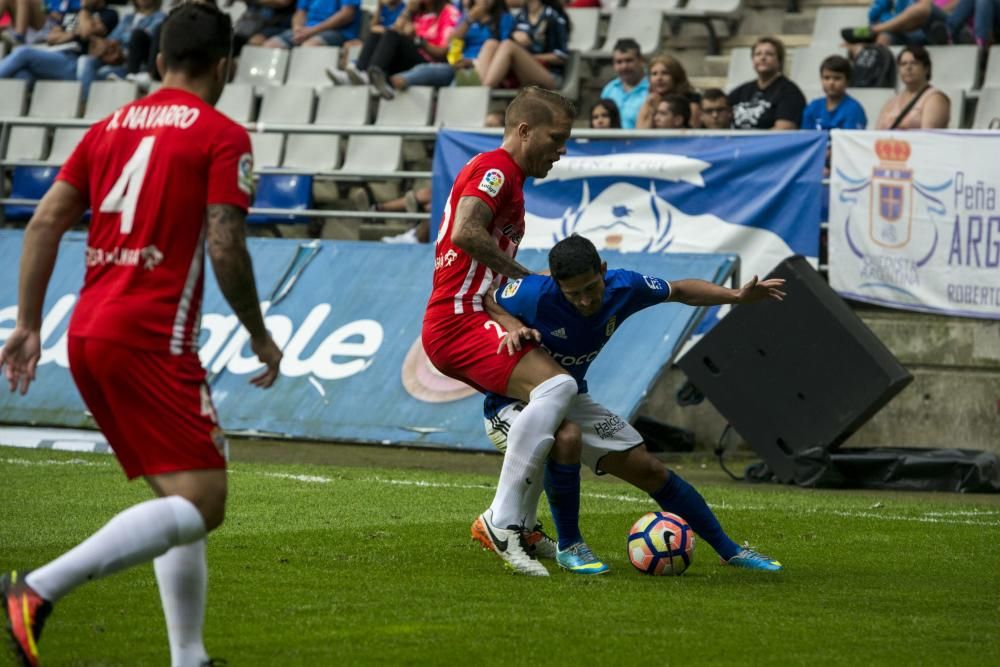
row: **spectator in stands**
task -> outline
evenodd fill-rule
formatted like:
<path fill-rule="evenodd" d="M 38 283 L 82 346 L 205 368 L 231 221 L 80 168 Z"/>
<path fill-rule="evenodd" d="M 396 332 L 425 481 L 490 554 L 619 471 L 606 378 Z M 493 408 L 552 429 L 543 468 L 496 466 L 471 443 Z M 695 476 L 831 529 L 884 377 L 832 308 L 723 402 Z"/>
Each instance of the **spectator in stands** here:
<path fill-rule="evenodd" d="M 36 80 L 75 80 L 77 76 L 77 62 L 90 40 L 104 36 L 117 27 L 118 13 L 105 6 L 104 0 L 86 0 L 78 13 L 65 15 L 63 24 L 50 29 L 47 36 L 48 46 L 20 46 L 0 61 L 0 78 L 18 78 L 32 82 Z"/>
<path fill-rule="evenodd" d="M 950 120 L 950 102 L 947 96 L 930 84 L 932 70 L 930 57 L 926 49 L 919 45 L 912 45 L 903 49 L 897 57 L 897 66 L 903 90 L 888 101 L 880 112 L 876 127 L 880 130 L 895 129 L 896 130 L 947 128 Z"/>
<path fill-rule="evenodd" d="M 670 94 L 660 100 L 653 115 L 653 129 L 683 129 L 690 128 L 691 109 L 689 101 L 686 97 L 676 94 Z"/>
<path fill-rule="evenodd" d="M 391 28 L 381 33 L 370 33 L 366 39 L 356 63 L 350 64 L 347 69 L 347 75 L 356 83 L 371 83 L 374 93 L 386 99 L 393 99 L 396 89 L 405 87 L 406 80 L 392 76 L 429 62 L 444 63 L 451 35 L 460 19 L 459 9 L 445 0 L 411 0 Z M 328 75 L 338 83 L 340 78 L 336 71 L 327 69 Z"/>
<path fill-rule="evenodd" d="M 798 129 L 805 103 L 804 96 L 796 84 L 784 76 L 785 51 L 783 43 L 775 37 L 760 37 L 752 48 L 753 66 L 758 79 L 742 84 L 729 93 L 728 98 L 733 114 L 733 126 L 737 129 L 766 129 L 785 130 Z"/>
<path fill-rule="evenodd" d="M 649 91 L 639 111 L 635 127 L 642 129 L 654 127 L 653 116 L 661 101 L 669 95 L 675 94 L 683 96 L 689 100 L 690 110 L 690 127 L 700 127 L 701 97 L 690 84 L 685 69 L 677 59 L 665 54 L 658 54 L 650 59 L 648 73 Z"/>
<path fill-rule="evenodd" d="M 24 44 L 46 44 L 48 35 L 51 29 L 58 26 L 66 27 L 66 18 L 77 15 L 83 3 L 78 0 L 58 0 L 54 2 L 45 2 L 38 0 L 0 0 L 0 16 L 10 14 L 11 24 L 3 30 L 3 38 L 15 47 Z"/>
<path fill-rule="evenodd" d="M 264 42 L 264 46 L 272 48 L 291 48 L 295 46 L 338 46 L 351 39 L 357 38 L 359 32 L 361 19 L 360 0 L 298 0 L 297 8 L 291 19 L 291 28 L 269 38 Z"/>
<path fill-rule="evenodd" d="M 239 55 L 245 45 L 261 46 L 269 39 L 291 29 L 293 16 L 296 10 L 295 0 L 248 0 L 246 9 L 235 22 L 233 26 L 233 47 L 234 55 Z M 228 0 L 227 5 L 231 5 L 234 0 Z M 397 4 L 401 6 L 401 0 L 396 0 Z"/>
<path fill-rule="evenodd" d="M 947 26 L 953 43 L 975 43 L 978 48 L 976 87 L 980 86 L 985 71 L 989 47 L 994 43 L 996 34 L 1000 33 L 1000 0 L 950 0 L 943 8 L 948 11 Z M 970 36 L 968 25 L 971 19 L 974 27 Z"/>
<path fill-rule="evenodd" d="M 869 26 L 843 28 L 841 32 L 843 39 L 850 44 L 869 43 L 873 42 L 887 46 L 895 44 L 948 44 L 950 40 L 946 22 L 948 17 L 943 10 L 935 5 L 933 0 L 873 0 L 869 10 Z"/>
<path fill-rule="evenodd" d="M 484 122 L 484 127 L 491 128 L 503 128 L 505 125 L 505 111 L 501 110 L 495 110 L 487 113 Z"/>
<path fill-rule="evenodd" d="M 145 33 L 140 43 L 147 45 L 151 43 L 153 31 L 157 31 L 167 16 L 160 10 L 161 0 L 133 0 L 136 10 L 123 16 L 114 30 L 106 38 L 96 38 L 91 40 L 87 55 L 81 57 L 77 64 L 77 78 L 82 82 L 84 98 L 94 80 L 102 80 L 110 78 L 121 79 L 127 75 L 127 59 L 129 55 L 129 46 L 137 32 Z M 144 59 L 148 58 L 148 51 L 137 55 Z"/>
<path fill-rule="evenodd" d="M 644 103 L 648 98 L 650 90 L 650 82 L 646 75 L 640 46 L 635 39 L 625 38 L 617 41 L 613 47 L 612 62 L 616 77 L 607 83 L 601 91 L 601 98 L 613 101 L 618 107 L 621 113 L 623 129 L 635 128 Z M 651 110 L 648 124 L 644 126 L 651 127 Z"/>
<path fill-rule="evenodd" d="M 701 110 L 701 126 L 706 129 L 724 130 L 732 128 L 732 112 L 725 92 L 718 88 L 709 88 L 702 93 Z"/>
<path fill-rule="evenodd" d="M 411 86 L 423 86 L 444 87 L 456 82 L 460 85 L 478 85 L 485 73 L 485 69 L 502 40 L 507 39 L 513 31 L 514 18 L 507 10 L 504 0 L 464 0 L 464 14 L 451 33 L 449 41 L 460 40 L 462 44 L 461 59 L 452 64 L 438 61 L 421 63 L 403 72 L 391 76 L 389 82 L 394 90 L 403 90 Z M 348 73 L 328 68 L 327 75 L 338 84 L 347 83 Z"/>
<path fill-rule="evenodd" d="M 821 64 L 820 69 L 821 84 L 825 97 L 817 98 L 807 105 L 804 111 L 801 125 L 802 129 L 828 130 L 833 129 L 865 129 L 867 125 L 867 117 L 861 104 L 846 92 L 851 78 L 851 64 L 845 57 L 837 55 L 828 56 Z"/>
<path fill-rule="evenodd" d="M 369 27 L 369 32 L 382 33 L 392 28 L 399 16 L 406 7 L 406 3 L 401 0 L 378 0 Z"/>
<path fill-rule="evenodd" d="M 568 44 L 569 22 L 560 0 L 527 0 L 515 19 L 515 26 L 511 37 L 500 44 L 482 79 L 482 84 L 496 89 L 513 75 L 517 86 L 537 85 L 549 89 L 559 89 L 562 85 L 565 65 L 568 58 Z"/>
<path fill-rule="evenodd" d="M 615 102 L 609 99 L 600 99 L 591 107 L 589 116 L 591 129 L 622 129 L 620 112 Z"/>

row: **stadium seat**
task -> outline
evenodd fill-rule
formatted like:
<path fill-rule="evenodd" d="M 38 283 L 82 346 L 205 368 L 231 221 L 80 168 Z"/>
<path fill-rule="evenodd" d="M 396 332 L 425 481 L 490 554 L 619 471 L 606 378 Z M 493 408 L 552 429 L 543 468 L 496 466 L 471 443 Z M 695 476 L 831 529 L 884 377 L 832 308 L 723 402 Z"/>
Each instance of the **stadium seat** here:
<path fill-rule="evenodd" d="M 247 4 L 242 0 L 236 0 L 231 3 L 223 3 L 221 9 L 229 15 L 234 25 L 247 9 Z M 168 7 L 164 7 L 164 12 L 169 11 Z"/>
<path fill-rule="evenodd" d="M 4 156 L 4 160 L 8 162 L 38 161 L 43 158 L 46 140 L 46 128 L 20 126 L 10 128 L 8 140 Z"/>
<path fill-rule="evenodd" d="M 708 32 L 709 40 L 708 55 L 717 55 L 721 53 L 721 47 L 718 36 L 715 30 L 714 21 L 725 21 L 729 35 L 734 35 L 742 12 L 742 0 L 689 0 L 683 8 L 672 8 L 665 10 L 664 14 L 672 26 L 677 22 L 698 22 L 704 24 Z"/>
<path fill-rule="evenodd" d="M 277 133 L 267 133 L 255 132 L 250 134 L 251 143 L 254 157 L 254 166 L 256 169 L 263 168 L 276 168 L 281 166 L 282 149 L 284 142 L 284 135 Z"/>
<path fill-rule="evenodd" d="M 864 109 L 868 122 L 867 129 L 875 129 L 880 112 L 888 100 L 895 96 L 895 90 L 890 88 L 850 88 L 847 92 L 859 102 Z"/>
<path fill-rule="evenodd" d="M 27 96 L 27 82 L 19 79 L 0 79 L 0 116 L 7 117 L 15 117 L 24 115 L 26 110 Z"/>
<path fill-rule="evenodd" d="M 37 200 L 42 198 L 54 181 L 59 170 L 58 166 L 34 167 L 21 166 L 13 168 L 10 197 L 18 199 L 32 199 Z M 4 215 L 6 220 L 28 220 L 34 212 L 35 207 L 31 205 L 4 205 Z"/>
<path fill-rule="evenodd" d="M 729 60 L 726 87 L 727 92 L 740 85 L 750 80 L 758 78 L 752 64 L 751 49 L 748 47 L 738 47 L 732 49 L 730 53 Z"/>
<path fill-rule="evenodd" d="M 221 97 L 216 105 L 216 109 L 236 122 L 248 122 L 252 120 L 253 109 L 255 101 L 253 88 L 251 84 L 230 83 L 225 86 Z"/>
<path fill-rule="evenodd" d="M 628 0 L 628 6 L 632 8 L 643 8 L 649 10 L 658 10 L 662 11 L 671 10 L 679 7 L 685 4 L 680 0 Z"/>
<path fill-rule="evenodd" d="M 340 86 L 323 89 L 320 93 L 314 124 L 349 126 L 365 125 L 369 123 L 371 99 L 367 86 Z"/>
<path fill-rule="evenodd" d="M 138 95 L 138 88 L 135 83 L 124 81 L 96 81 L 91 84 L 85 107 L 83 118 L 96 120 L 106 117 L 122 106 L 137 99 Z"/>
<path fill-rule="evenodd" d="M 415 86 L 403 91 L 398 91 L 392 100 L 382 100 L 379 104 L 376 117 L 376 124 L 386 126 L 425 126 L 430 124 L 433 100 L 434 88 L 426 86 Z"/>
<path fill-rule="evenodd" d="M 271 48 L 247 45 L 242 49 L 235 78 L 235 83 L 246 83 L 262 88 L 268 86 L 283 84 L 288 66 L 289 56 L 289 49 Z"/>
<path fill-rule="evenodd" d="M 483 86 L 461 86 L 457 87 L 446 87 L 439 90 L 438 95 L 435 125 L 446 127 L 456 127 L 479 128 L 483 126 L 490 100 L 490 88 Z"/>
<path fill-rule="evenodd" d="M 947 95 L 950 101 L 950 117 L 948 129 L 959 129 L 963 127 L 965 112 L 965 89 L 962 87 L 955 87 L 949 79 L 949 85 L 943 86 L 935 86 L 942 92 Z"/>
<path fill-rule="evenodd" d="M 86 133 L 86 128 L 70 128 L 62 127 L 55 129 L 49 154 L 45 161 L 54 165 L 59 165 L 63 164 Z"/>
<path fill-rule="evenodd" d="M 835 47 L 839 46 L 844 41 L 840 33 L 843 28 L 868 25 L 868 6 L 833 6 L 831 7 L 817 7 L 816 16 L 811 41 L 812 48 L 825 45 Z"/>
<path fill-rule="evenodd" d="M 600 10 L 596 8 L 567 8 L 566 12 L 570 20 L 571 28 L 568 44 L 570 51 L 588 52 L 596 48 L 598 41 L 600 17 Z"/>
<path fill-rule="evenodd" d="M 657 52 L 660 48 L 662 28 L 662 15 L 654 14 L 643 8 L 634 9 L 630 7 L 618 8 L 612 13 L 604 43 L 600 49 L 584 54 L 589 58 L 607 58 L 611 56 L 614 44 L 621 38 L 631 38 L 637 41 L 643 54 L 651 54 Z"/>
<path fill-rule="evenodd" d="M 293 210 L 304 210 L 312 207 L 312 176 L 301 174 L 262 174 L 257 182 L 253 207 L 258 208 L 272 208 Z M 309 218 L 302 216 L 251 213 L 247 218 L 248 224 L 287 224 L 308 222 Z"/>
<path fill-rule="evenodd" d="M 314 89 L 310 86 L 296 85 L 286 85 L 278 87 L 269 87 L 263 90 L 261 104 L 257 120 L 258 122 L 288 124 L 307 124 L 312 122 L 315 103 Z"/>
<path fill-rule="evenodd" d="M 51 119 L 77 118 L 79 116 L 82 87 L 78 81 L 37 81 L 34 87 L 28 115 L 32 117 Z"/>
<path fill-rule="evenodd" d="M 1000 128 L 991 128 L 991 125 L 995 119 L 1000 127 L 1000 87 L 992 87 L 988 88 L 984 87 L 980 92 L 977 103 L 973 125 L 973 129 L 1000 129 Z"/>
<path fill-rule="evenodd" d="M 325 73 L 325 67 L 336 67 L 339 61 L 340 53 L 340 47 L 311 47 L 292 49 L 287 73 L 286 84 L 309 86 L 319 89 L 333 85 Z"/>
<path fill-rule="evenodd" d="M 992 46 L 989 51 L 987 65 L 984 80 L 982 86 L 984 88 L 1000 88 L 1000 46 Z"/>
<path fill-rule="evenodd" d="M 340 135 L 320 134 L 289 134 L 286 139 L 285 154 L 282 166 L 287 169 L 300 170 L 309 173 L 334 171 L 340 163 L 341 139 Z"/>
<path fill-rule="evenodd" d="M 343 165 L 339 171 L 344 174 L 363 173 L 392 174 L 400 169 L 402 161 L 402 138 L 398 136 L 353 135 L 349 138 Z"/>
<path fill-rule="evenodd" d="M 930 46 L 926 48 L 932 64 L 932 72 L 940 76 L 935 78 L 935 83 L 943 82 L 947 75 L 947 86 L 951 88 L 970 90 L 974 89 L 977 66 L 977 57 L 978 47 L 974 45 L 951 45 L 947 46 Z"/>

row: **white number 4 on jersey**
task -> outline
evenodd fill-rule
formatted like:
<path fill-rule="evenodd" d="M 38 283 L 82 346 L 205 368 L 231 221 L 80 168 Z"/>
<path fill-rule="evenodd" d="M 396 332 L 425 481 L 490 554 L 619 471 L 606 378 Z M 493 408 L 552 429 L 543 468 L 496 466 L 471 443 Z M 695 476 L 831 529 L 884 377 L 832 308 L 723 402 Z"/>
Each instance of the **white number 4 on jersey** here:
<path fill-rule="evenodd" d="M 122 234 L 131 234 L 138 200 L 152 152 L 155 136 L 147 136 L 142 139 L 137 148 L 124 167 L 120 175 L 100 205 L 99 211 L 105 213 L 120 213 L 120 230 Z"/>

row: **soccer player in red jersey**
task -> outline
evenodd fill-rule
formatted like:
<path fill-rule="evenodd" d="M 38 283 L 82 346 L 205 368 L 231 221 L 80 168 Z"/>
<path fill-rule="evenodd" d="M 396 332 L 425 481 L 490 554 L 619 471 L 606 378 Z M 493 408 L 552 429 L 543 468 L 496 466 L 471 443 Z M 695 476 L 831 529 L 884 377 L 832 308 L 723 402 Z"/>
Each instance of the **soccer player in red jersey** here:
<path fill-rule="evenodd" d="M 0 354 L 0 364 L 12 390 L 27 391 L 39 359 L 42 305 L 62 234 L 90 207 L 93 213 L 86 249 L 86 276 L 69 328 L 68 355 L 75 383 L 129 479 L 143 476 L 158 497 L 124 510 L 77 547 L 30 573 L 10 572 L 0 580 L 8 629 L 23 665 L 38 665 L 38 638 L 53 603 L 82 583 L 152 560 L 165 613 L 173 667 L 208 664 L 202 637 L 207 577 L 205 536 L 222 523 L 227 489 L 224 441 L 197 353 L 205 244 L 222 292 L 251 336 L 251 345 L 265 369 L 250 382 L 265 389 L 277 378 L 282 354 L 265 329 L 245 238 L 245 217 L 252 191 L 252 157 L 248 132 L 213 108 L 221 94 L 230 68 L 231 21 L 212 4 L 186 3 L 173 10 L 163 26 L 158 64 L 165 84 L 158 92 L 122 108 L 90 128 L 39 205 L 26 230 L 21 265 L 17 325 Z"/>
<path fill-rule="evenodd" d="M 447 201 L 437 243 L 433 287 L 423 323 L 422 342 L 429 359 L 439 371 L 481 390 L 516 398 L 527 403 L 508 435 L 508 444 L 494 501 L 472 524 L 473 537 L 492 550 L 518 572 L 540 576 L 549 574 L 525 548 L 526 542 L 537 537 L 536 527 L 523 524 L 540 496 L 545 462 L 554 440 L 554 434 L 578 389 L 575 380 L 538 346 L 526 343 L 514 356 L 497 355 L 498 340 L 507 334 L 486 311 L 489 291 L 503 276 L 514 281 L 531 273 L 513 259 L 525 231 L 523 185 L 525 177 L 543 178 L 565 151 L 575 113 L 572 103 L 559 95 L 533 86 L 523 89 L 508 107 L 502 147 L 476 156 L 459 172 Z"/>

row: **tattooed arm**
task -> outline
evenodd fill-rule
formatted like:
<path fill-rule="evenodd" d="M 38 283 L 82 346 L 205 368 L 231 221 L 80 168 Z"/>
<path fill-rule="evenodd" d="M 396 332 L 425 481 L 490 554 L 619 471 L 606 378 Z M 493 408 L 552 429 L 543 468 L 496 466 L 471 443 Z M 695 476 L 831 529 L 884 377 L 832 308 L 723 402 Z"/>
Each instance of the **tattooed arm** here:
<path fill-rule="evenodd" d="M 530 274 L 530 271 L 502 252 L 488 229 L 494 215 L 488 205 L 477 197 L 466 196 L 461 198 L 456 209 L 455 221 L 451 236 L 452 242 L 480 263 L 485 265 L 497 273 L 511 279 L 518 279 Z"/>
<path fill-rule="evenodd" d="M 207 249 L 221 291 L 240 321 L 250 334 L 252 350 L 267 368 L 262 374 L 253 378 L 250 383 L 263 387 L 269 387 L 276 379 L 282 354 L 268 333 L 264 323 L 253 273 L 252 261 L 247 249 L 245 239 L 245 212 L 233 205 L 209 205 L 207 213 Z"/>

